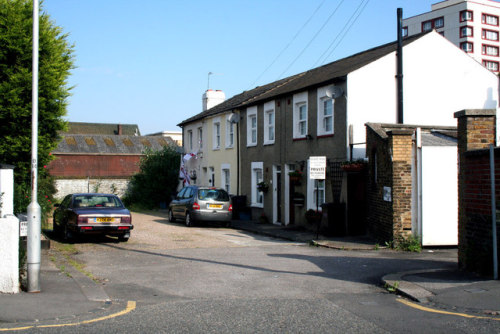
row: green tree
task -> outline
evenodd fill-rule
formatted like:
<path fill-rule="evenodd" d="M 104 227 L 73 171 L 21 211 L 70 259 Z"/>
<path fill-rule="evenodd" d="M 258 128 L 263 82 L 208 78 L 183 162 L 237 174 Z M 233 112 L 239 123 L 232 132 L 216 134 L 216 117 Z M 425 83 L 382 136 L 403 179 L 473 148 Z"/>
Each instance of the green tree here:
<path fill-rule="evenodd" d="M 131 180 L 128 193 L 124 199 L 125 204 L 130 205 L 132 204 L 141 207 L 150 209 L 159 207 L 161 202 L 168 203 L 175 192 L 179 181 L 179 174 L 180 156 L 175 147 L 166 146 L 160 151 L 156 151 L 149 150 L 145 151 L 145 156 L 141 159 L 140 168 L 140 172 L 134 175 Z"/>
<path fill-rule="evenodd" d="M 0 162 L 15 165 L 16 203 L 16 212 L 25 211 L 23 207 L 27 201 L 26 197 L 31 187 L 31 179 L 30 175 L 32 114 L 32 70 L 33 2 L 29 0 L 0 0 L 0 132 L 2 136 L 0 143 Z M 73 47 L 67 40 L 67 34 L 63 34 L 62 29 L 54 24 L 46 13 L 42 12 L 39 17 L 39 101 L 38 162 L 40 183 L 44 188 L 39 187 L 40 191 L 39 199 L 51 198 L 54 190 L 48 177 L 46 167 L 52 158 L 50 153 L 57 145 L 59 139 L 58 132 L 65 129 L 67 124 L 63 117 L 66 113 L 67 101 L 70 90 L 67 80 L 73 67 Z M 40 203 L 43 209 L 45 203 Z"/>

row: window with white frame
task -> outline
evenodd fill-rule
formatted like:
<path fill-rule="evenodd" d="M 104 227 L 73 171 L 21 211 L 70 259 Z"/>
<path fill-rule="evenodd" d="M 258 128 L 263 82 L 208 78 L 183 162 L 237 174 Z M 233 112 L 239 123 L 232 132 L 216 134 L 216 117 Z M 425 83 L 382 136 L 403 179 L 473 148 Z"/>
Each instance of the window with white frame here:
<path fill-rule="evenodd" d="M 483 60 L 483 62 L 482 62 L 485 67 L 491 71 L 498 72 L 499 70 L 499 62 L 493 61 Z"/>
<path fill-rule="evenodd" d="M 321 204 L 325 203 L 325 193 L 326 195 L 325 187 L 326 185 L 325 180 L 318 180 L 310 179 L 308 174 L 307 183 L 307 209 L 311 209 L 316 210 L 317 206 L 321 211 Z M 309 171 L 309 161 L 306 163 L 308 164 L 307 168 Z"/>
<path fill-rule="evenodd" d="M 275 105 L 274 101 L 270 101 L 272 102 L 265 103 L 264 106 L 264 145 L 274 144 L 275 140 L 275 111 L 274 107 Z"/>
<path fill-rule="evenodd" d="M 214 119 L 213 126 L 213 149 L 220 149 L 221 145 L 221 129 L 220 118 L 216 118 L 218 119 Z"/>
<path fill-rule="evenodd" d="M 494 15 L 486 14 L 482 14 L 482 23 L 485 24 L 497 26 L 499 25 L 499 17 Z"/>
<path fill-rule="evenodd" d="M 483 45 L 482 48 L 482 53 L 483 55 L 494 56 L 499 56 L 499 47 L 491 45 Z"/>
<path fill-rule="evenodd" d="M 263 162 L 251 162 L 251 186 L 252 184 L 251 191 L 251 198 L 252 206 L 257 207 L 263 207 L 264 193 L 258 189 L 258 184 L 263 181 Z"/>
<path fill-rule="evenodd" d="M 469 42 L 464 42 L 460 43 L 460 48 L 464 51 L 468 53 L 473 53 L 473 43 Z"/>
<path fill-rule="evenodd" d="M 229 194 L 231 189 L 230 186 L 230 165 L 228 164 L 222 164 L 221 167 L 221 187 L 227 191 Z"/>
<path fill-rule="evenodd" d="M 321 204 L 325 203 L 325 180 L 314 180 L 313 200 L 313 204 L 315 208 L 317 207 L 321 208 Z M 318 204 L 315 203 L 319 202 L 318 203 Z"/>
<path fill-rule="evenodd" d="M 484 29 L 482 31 L 482 39 L 494 41 L 498 41 L 499 40 L 499 36 L 497 31 L 490 30 Z"/>
<path fill-rule="evenodd" d="M 202 127 L 200 127 L 197 129 L 198 135 L 198 144 L 200 149 L 203 148 L 203 132 Z"/>
<path fill-rule="evenodd" d="M 330 97 L 327 96 L 327 90 L 333 86 L 325 86 L 327 87 L 322 87 L 317 90 L 317 95 L 318 99 L 317 103 L 318 107 L 317 116 L 317 132 L 318 136 L 330 135 L 334 133 L 334 100 Z"/>
<path fill-rule="evenodd" d="M 247 146 L 256 146 L 257 144 L 257 108 L 256 106 L 254 107 L 247 108 Z"/>
<path fill-rule="evenodd" d="M 308 94 L 307 92 L 301 92 L 303 93 L 294 94 L 293 99 L 293 139 L 304 138 L 308 135 L 308 106 L 307 102 Z"/>
<path fill-rule="evenodd" d="M 187 134 L 188 146 L 189 151 L 192 152 L 193 150 L 193 134 L 192 130 L 188 130 Z"/>
<path fill-rule="evenodd" d="M 473 27 L 467 26 L 465 26 L 460 28 L 460 37 L 472 37 L 473 35 Z"/>
<path fill-rule="evenodd" d="M 235 127 L 234 123 L 230 122 L 229 119 L 229 114 L 226 123 L 226 148 L 232 148 L 234 145 L 234 127 Z"/>

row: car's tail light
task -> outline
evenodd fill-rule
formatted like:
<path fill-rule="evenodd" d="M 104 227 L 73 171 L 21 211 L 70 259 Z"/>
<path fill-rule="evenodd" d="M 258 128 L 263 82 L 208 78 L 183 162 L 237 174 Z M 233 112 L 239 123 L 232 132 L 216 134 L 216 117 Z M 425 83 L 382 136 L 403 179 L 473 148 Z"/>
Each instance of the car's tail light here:
<path fill-rule="evenodd" d="M 84 224 L 88 223 L 88 219 L 87 217 L 79 216 L 78 216 L 77 220 L 77 224 Z"/>
<path fill-rule="evenodd" d="M 201 209 L 199 204 L 196 202 L 194 202 L 192 206 L 192 209 L 195 210 L 199 210 Z"/>
<path fill-rule="evenodd" d="M 118 230 L 127 230 L 130 228 L 127 226 L 120 226 L 119 225 Z"/>
<path fill-rule="evenodd" d="M 79 228 L 81 229 L 79 230 L 92 230 L 92 227 L 90 226 L 84 226 Z"/>
<path fill-rule="evenodd" d="M 228 210 L 230 213 L 233 209 L 232 204 L 230 204 Z"/>
<path fill-rule="evenodd" d="M 126 224 L 131 224 L 132 220 L 132 217 L 130 216 L 122 216 L 120 222 Z"/>

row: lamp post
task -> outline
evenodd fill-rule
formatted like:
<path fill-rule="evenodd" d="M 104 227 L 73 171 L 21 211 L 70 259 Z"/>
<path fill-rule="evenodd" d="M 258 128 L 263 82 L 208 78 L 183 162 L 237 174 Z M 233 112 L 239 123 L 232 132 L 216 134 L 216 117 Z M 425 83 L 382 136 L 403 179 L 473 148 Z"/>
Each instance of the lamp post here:
<path fill-rule="evenodd" d="M 41 229 L 41 208 L 37 201 L 38 157 L 38 61 L 39 37 L 39 0 L 33 0 L 33 32 L 32 81 L 32 144 L 31 167 L 31 202 L 27 208 L 28 220 L 27 260 L 28 266 L 28 292 L 40 292 L 40 284 L 39 279 L 40 275 L 41 241 L 40 243 Z"/>

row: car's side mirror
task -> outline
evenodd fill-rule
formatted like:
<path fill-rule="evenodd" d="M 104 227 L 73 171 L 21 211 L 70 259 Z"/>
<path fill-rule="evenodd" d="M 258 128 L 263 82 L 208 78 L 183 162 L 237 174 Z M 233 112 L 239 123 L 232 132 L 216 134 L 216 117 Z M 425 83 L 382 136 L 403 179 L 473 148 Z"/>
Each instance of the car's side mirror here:
<path fill-rule="evenodd" d="M 60 204 L 59 203 L 55 203 L 54 206 L 56 208 L 60 207 Z"/>

